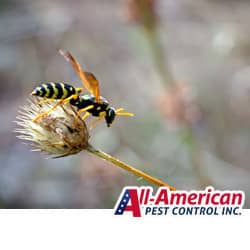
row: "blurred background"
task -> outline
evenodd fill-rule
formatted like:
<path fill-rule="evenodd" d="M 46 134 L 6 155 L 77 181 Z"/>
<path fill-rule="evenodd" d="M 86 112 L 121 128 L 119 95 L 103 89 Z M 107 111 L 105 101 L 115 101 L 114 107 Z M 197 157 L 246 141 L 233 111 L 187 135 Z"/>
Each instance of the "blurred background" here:
<path fill-rule="evenodd" d="M 49 81 L 65 82 L 81 87 L 80 81 L 70 65 L 57 52 L 59 48 L 69 50 L 79 61 L 84 69 L 94 72 L 100 82 L 101 94 L 107 98 L 115 108 L 122 107 L 137 114 L 134 118 L 118 117 L 110 129 L 103 123 L 98 124 L 91 134 L 91 143 L 102 150 L 181 189 L 200 189 L 210 184 L 219 189 L 240 189 L 246 192 L 246 207 L 250 208 L 250 111 L 250 37 L 249 32 L 250 14 L 250 1 L 236 0 L 178 0 L 81 0 L 63 1 L 1 0 L 0 5 L 0 88 L 0 208 L 112 208 L 124 185 L 145 185 L 149 183 L 83 151 L 77 155 L 53 160 L 40 153 L 33 152 L 17 138 L 13 131 L 16 126 L 13 122 L 18 112 L 19 107 L 24 105 L 32 89 L 42 82 Z"/>

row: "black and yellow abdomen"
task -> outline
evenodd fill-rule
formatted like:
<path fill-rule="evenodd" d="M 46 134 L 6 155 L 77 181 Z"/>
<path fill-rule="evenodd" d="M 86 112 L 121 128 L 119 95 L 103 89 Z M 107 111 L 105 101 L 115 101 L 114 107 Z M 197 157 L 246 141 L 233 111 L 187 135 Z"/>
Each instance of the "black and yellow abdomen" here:
<path fill-rule="evenodd" d="M 71 85 L 65 83 L 47 82 L 48 83 L 44 83 L 38 86 L 33 90 L 31 94 L 36 96 L 49 98 L 54 99 L 65 99 L 75 94 L 79 94 L 81 91 L 81 89 L 80 88 L 76 88 Z"/>

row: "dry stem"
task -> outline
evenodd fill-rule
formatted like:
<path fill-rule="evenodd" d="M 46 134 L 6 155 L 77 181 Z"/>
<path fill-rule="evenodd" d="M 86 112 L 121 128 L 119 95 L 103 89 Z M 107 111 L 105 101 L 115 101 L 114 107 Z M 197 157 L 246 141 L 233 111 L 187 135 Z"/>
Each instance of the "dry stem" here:
<path fill-rule="evenodd" d="M 153 184 L 155 184 L 159 186 L 165 186 L 169 188 L 169 189 L 173 191 L 177 189 L 176 188 L 148 174 L 129 165 L 110 155 L 100 150 L 94 148 L 93 146 L 89 145 L 86 150 L 91 153 L 103 159 L 112 163 L 117 166 L 122 168 L 136 175 L 145 179 Z"/>

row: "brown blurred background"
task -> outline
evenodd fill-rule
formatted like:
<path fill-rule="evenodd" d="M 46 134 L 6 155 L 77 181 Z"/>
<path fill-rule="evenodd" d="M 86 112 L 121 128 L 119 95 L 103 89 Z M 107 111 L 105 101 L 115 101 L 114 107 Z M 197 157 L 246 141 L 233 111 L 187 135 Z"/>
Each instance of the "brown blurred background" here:
<path fill-rule="evenodd" d="M 43 155 L 29 150 L 12 132 L 15 127 L 14 121 L 19 107 L 26 103 L 26 99 L 33 88 L 42 82 L 49 81 L 61 81 L 80 86 L 80 82 L 72 68 L 56 51 L 61 48 L 71 51 L 86 70 L 94 72 L 100 82 L 101 94 L 107 98 L 115 108 L 122 107 L 137 114 L 134 118 L 117 118 L 112 127 L 108 129 L 104 123 L 98 125 L 91 134 L 91 143 L 103 150 L 130 164 L 174 185 L 180 189 L 198 189 L 210 184 L 219 189 L 240 189 L 246 192 L 246 207 L 250 207 L 250 113 L 250 5 L 250 1 L 210 0 L 181 0 L 177 1 L 167 0 L 154 1 L 154 11 L 150 9 L 135 10 L 131 0 L 82 0 L 62 1 L 2 0 L 0 4 L 0 116 L 0 208 L 112 208 L 123 186 L 128 185 L 144 185 L 149 184 L 112 165 L 84 152 L 77 155 L 55 160 L 48 159 Z M 188 122 L 179 119 L 174 124 L 164 110 L 164 103 L 169 106 L 169 99 L 176 97 L 170 90 L 166 102 L 161 102 L 161 109 L 157 103 L 169 85 L 170 73 L 174 80 L 188 85 L 199 117 Z M 138 21 L 133 11 L 138 12 L 152 11 L 156 18 L 152 28 Z M 147 28 L 157 33 L 151 41 Z M 161 77 L 163 67 L 168 77 Z M 156 60 L 164 60 L 164 64 Z M 149 22 L 153 20 L 151 15 Z"/>

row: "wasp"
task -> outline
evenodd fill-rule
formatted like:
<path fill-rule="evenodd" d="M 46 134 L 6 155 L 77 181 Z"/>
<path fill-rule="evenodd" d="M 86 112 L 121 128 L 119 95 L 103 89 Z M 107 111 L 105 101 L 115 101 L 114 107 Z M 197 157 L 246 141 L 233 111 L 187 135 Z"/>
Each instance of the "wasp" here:
<path fill-rule="evenodd" d="M 99 87 L 99 83 L 94 74 L 90 72 L 85 72 L 75 58 L 71 54 L 70 52 L 59 50 L 59 52 L 67 61 L 71 63 L 73 67 L 80 79 L 84 87 L 85 88 L 77 87 L 77 88 L 71 85 L 66 83 L 56 82 L 50 82 L 44 83 L 38 86 L 33 90 L 31 94 L 36 96 L 45 98 L 47 98 L 39 103 L 51 102 L 49 101 L 59 100 L 54 106 L 45 112 L 40 114 L 32 120 L 35 122 L 48 114 L 59 106 L 64 104 L 69 103 L 77 108 L 77 112 L 79 116 L 82 112 L 86 112 L 82 117 L 83 120 L 91 115 L 98 118 L 91 124 L 90 128 L 92 128 L 101 120 L 105 119 L 107 126 L 110 127 L 114 120 L 116 116 L 134 116 L 134 114 L 127 112 L 122 108 L 116 109 L 110 106 L 108 101 L 104 97 L 100 96 Z M 80 95 L 84 88 L 90 93 L 88 94 Z"/>

